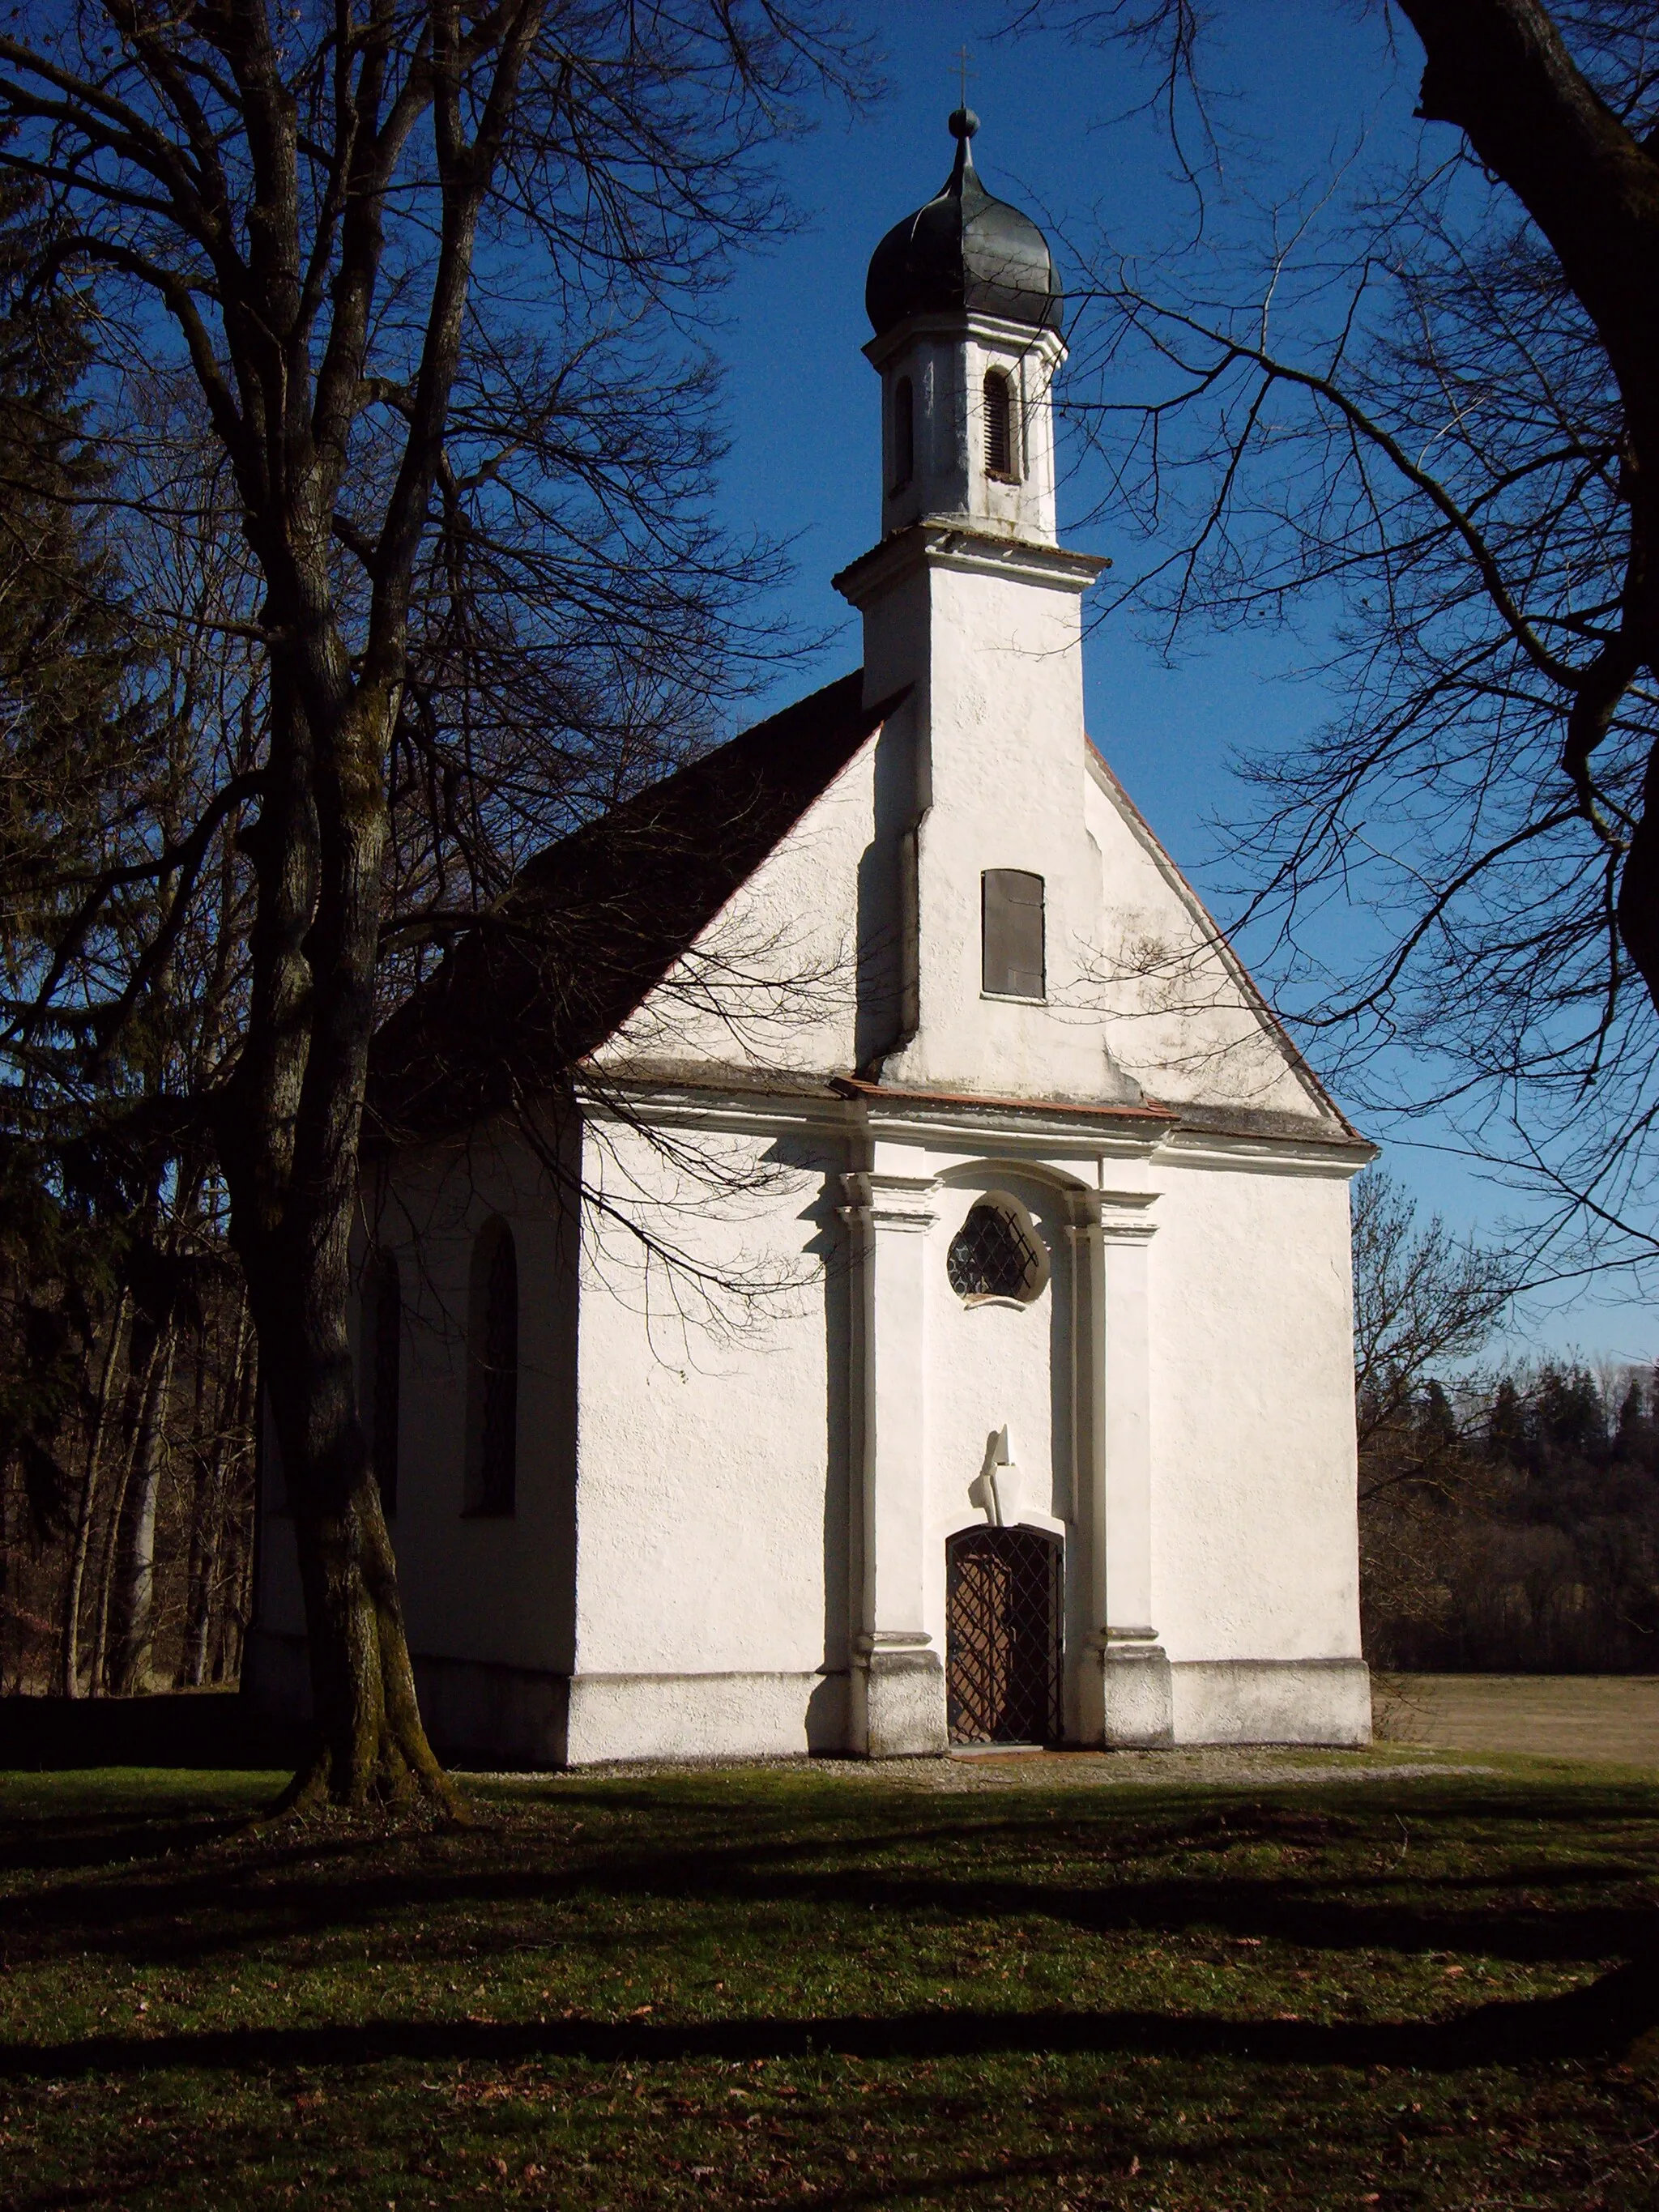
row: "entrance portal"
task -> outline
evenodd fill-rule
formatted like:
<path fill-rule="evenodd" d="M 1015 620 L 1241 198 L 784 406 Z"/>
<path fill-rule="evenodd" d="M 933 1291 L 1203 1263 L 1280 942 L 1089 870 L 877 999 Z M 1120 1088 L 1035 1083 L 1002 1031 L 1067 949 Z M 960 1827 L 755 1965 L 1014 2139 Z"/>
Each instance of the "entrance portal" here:
<path fill-rule="evenodd" d="M 947 1542 L 947 1686 L 949 1735 L 953 1742 L 1037 1742 L 1057 1741 L 1061 1733 L 1062 1543 L 1060 1537 L 1027 1528 L 988 1526 L 960 1531 Z"/>

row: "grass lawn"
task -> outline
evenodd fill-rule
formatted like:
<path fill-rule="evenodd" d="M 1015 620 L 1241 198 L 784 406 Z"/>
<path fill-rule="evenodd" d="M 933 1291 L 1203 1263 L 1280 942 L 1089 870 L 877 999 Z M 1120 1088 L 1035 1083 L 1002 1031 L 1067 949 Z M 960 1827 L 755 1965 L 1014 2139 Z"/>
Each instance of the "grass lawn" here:
<path fill-rule="evenodd" d="M 134 1771 L 0 1777 L 0 2206 L 550 2206 L 1128 2207 L 1138 2212 L 1299 2207 L 1659 2207 L 1658 1787 L 1642 1773 L 1497 1760 L 1484 1772 L 1416 1772 L 1252 1780 L 1247 1762 L 1204 1788 L 1143 1760 L 1132 1784 L 1103 1787 L 1085 1763 L 945 1775 L 953 1786 L 853 1771 L 751 1770 L 479 1783 L 483 1825 L 470 1833 L 248 1826 L 276 1777 Z"/>

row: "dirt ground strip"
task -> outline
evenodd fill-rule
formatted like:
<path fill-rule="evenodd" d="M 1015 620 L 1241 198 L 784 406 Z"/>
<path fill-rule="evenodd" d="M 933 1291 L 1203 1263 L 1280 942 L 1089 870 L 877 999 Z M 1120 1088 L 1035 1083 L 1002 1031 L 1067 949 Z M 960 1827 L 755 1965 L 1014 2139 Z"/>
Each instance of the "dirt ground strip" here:
<path fill-rule="evenodd" d="M 1391 1745 L 1423 1747 L 1467 1753 L 1516 1753 L 1659 1768 L 1659 1676 L 1515 1676 L 1511 1675 L 1379 1675 L 1373 1693 L 1380 1733 Z"/>

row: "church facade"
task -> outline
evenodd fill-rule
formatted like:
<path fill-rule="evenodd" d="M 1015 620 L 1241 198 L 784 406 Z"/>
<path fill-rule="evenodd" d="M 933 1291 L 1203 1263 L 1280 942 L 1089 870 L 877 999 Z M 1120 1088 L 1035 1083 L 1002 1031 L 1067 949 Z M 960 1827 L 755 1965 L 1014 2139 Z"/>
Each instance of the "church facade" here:
<path fill-rule="evenodd" d="M 544 854 L 377 1043 L 379 1147 L 366 1179 L 359 1370 L 430 1731 L 450 1753 L 540 1765 L 654 1757 L 940 1753 L 953 1743 L 1364 1743 L 1370 1711 L 1358 1626 L 1348 1182 L 1374 1152 L 1327 1097 L 1085 732 L 1082 606 L 1102 563 L 1058 542 L 1051 392 L 1065 357 L 1054 267 L 1036 227 L 983 190 L 962 112 L 951 180 L 878 246 L 866 289 L 883 404 L 881 538 L 836 580 L 864 622 L 864 665 Z M 266 1704 L 292 1711 L 306 1698 L 301 1597 L 278 1474 L 267 1484 L 252 1681 Z"/>

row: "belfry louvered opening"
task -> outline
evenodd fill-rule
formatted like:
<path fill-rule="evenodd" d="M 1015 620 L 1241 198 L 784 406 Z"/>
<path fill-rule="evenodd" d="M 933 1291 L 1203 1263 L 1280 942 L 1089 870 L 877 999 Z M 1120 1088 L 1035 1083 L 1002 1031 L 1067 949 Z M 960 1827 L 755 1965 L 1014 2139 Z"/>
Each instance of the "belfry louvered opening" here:
<path fill-rule="evenodd" d="M 985 467 L 989 477 L 1012 482 L 1017 476 L 1016 428 L 1012 388 L 1009 378 L 1001 371 L 994 369 L 987 371 L 983 382 L 985 427 Z"/>

